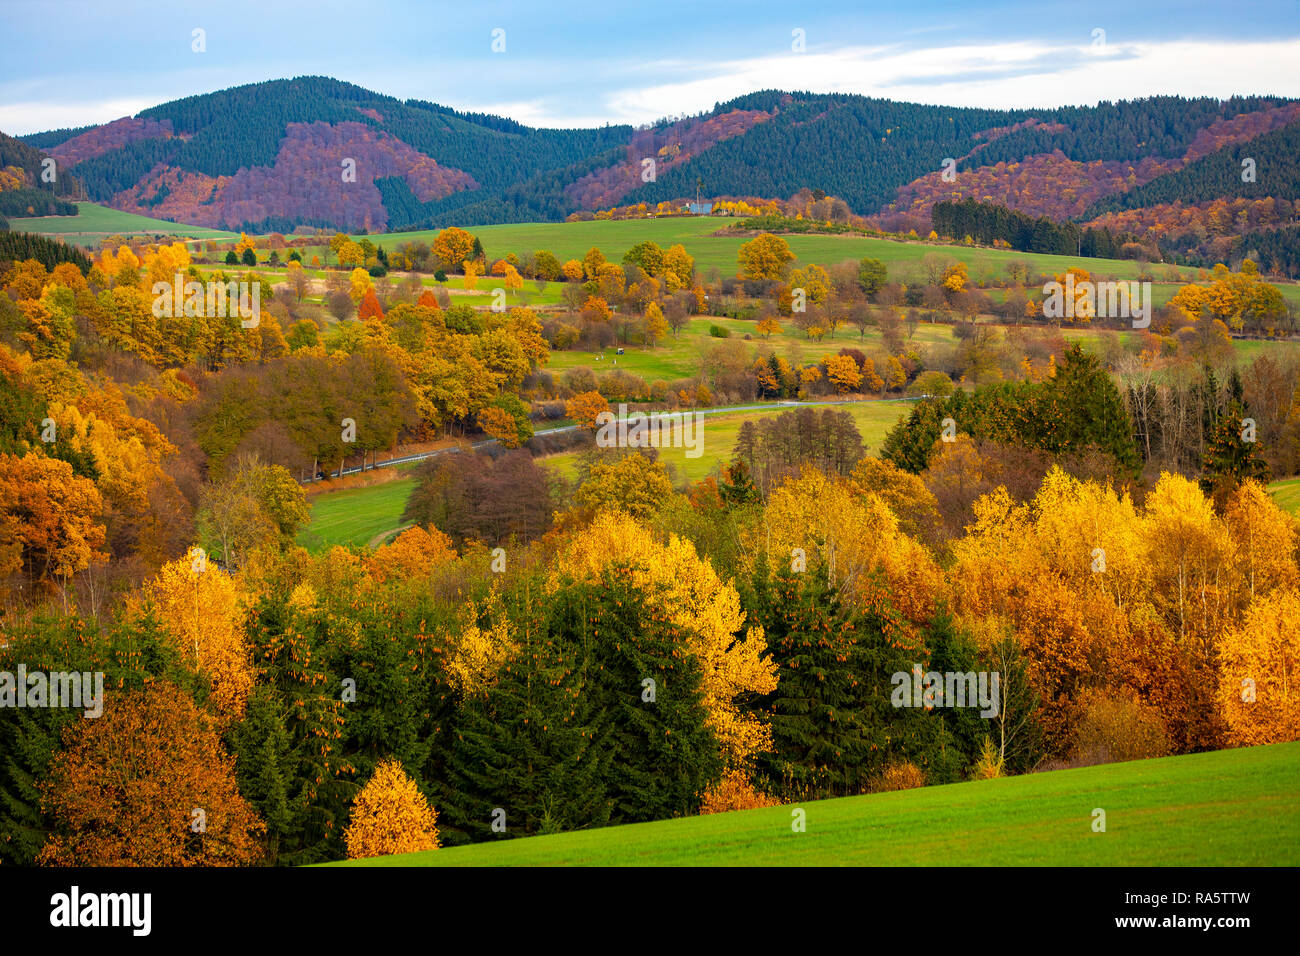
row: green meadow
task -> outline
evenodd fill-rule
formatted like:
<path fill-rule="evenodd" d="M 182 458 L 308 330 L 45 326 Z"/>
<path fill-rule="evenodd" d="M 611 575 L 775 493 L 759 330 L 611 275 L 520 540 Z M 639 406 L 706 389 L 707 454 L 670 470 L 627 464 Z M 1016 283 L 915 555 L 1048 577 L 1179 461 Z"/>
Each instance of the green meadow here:
<path fill-rule="evenodd" d="M 731 235 L 717 236 L 713 233 L 740 220 L 727 217 L 702 216 L 608 221 L 509 224 L 468 227 L 481 241 L 489 261 L 513 253 L 522 254 L 546 248 L 562 260 L 579 259 L 593 246 L 600 248 L 608 260 L 618 261 L 635 243 L 651 240 L 665 248 L 680 242 L 695 259 L 697 271 L 703 273 L 716 266 L 725 277 L 736 273 L 738 249 L 749 237 Z M 946 246 L 859 236 L 812 235 L 786 235 L 786 239 L 799 262 L 828 264 L 867 256 L 880 259 L 894 272 L 896 267 L 918 267 L 926 254 L 941 252 L 966 262 L 973 278 L 977 279 L 984 268 L 1001 272 L 1008 261 L 1026 261 L 1042 271 L 1062 272 L 1071 264 L 1123 278 L 1137 278 L 1141 266 L 1132 260 L 1105 260 L 957 246 Z M 371 240 L 388 248 L 417 238 L 430 243 L 439 230 L 370 236 Z M 1157 279 L 1165 266 L 1155 266 Z"/>
<path fill-rule="evenodd" d="M 696 482 L 713 473 L 730 460 L 741 425 L 747 420 L 755 421 L 792 410 L 791 406 L 773 405 L 769 408 L 704 415 L 700 421 L 700 457 L 688 457 L 685 447 L 664 447 L 659 449 L 659 460 L 670 466 L 678 479 Z M 911 402 L 899 400 L 826 403 L 819 407 L 848 411 L 862 436 L 868 454 L 874 454 L 888 430 L 911 409 Z M 576 475 L 580 451 L 570 451 L 543 457 L 538 460 L 571 481 Z"/>
<path fill-rule="evenodd" d="M 1113 764 L 696 817 L 516 839 L 332 864 L 356 866 L 964 866 L 1295 866 L 1300 863 L 1300 742 Z M 794 832 L 795 809 L 804 810 L 805 832 Z M 1095 811 L 1105 811 L 1105 832 L 1094 831 Z"/>
<path fill-rule="evenodd" d="M 1294 515 L 1300 514 L 1300 477 L 1277 481 L 1268 485 L 1268 489 L 1277 505 L 1284 510 Z"/>
<path fill-rule="evenodd" d="M 378 536 L 403 526 L 401 516 L 415 483 L 408 467 L 399 468 L 404 477 L 381 484 L 316 493 L 308 499 L 311 511 L 308 523 L 299 531 L 296 542 L 311 551 L 322 551 L 334 546 L 367 546 Z"/>
<path fill-rule="evenodd" d="M 44 234 L 76 245 L 97 247 L 100 240 L 111 235 L 134 236 L 172 235 L 197 239 L 225 240 L 238 238 L 238 233 L 175 223 L 117 210 L 93 203 L 77 203 L 79 215 L 9 219 L 12 231 Z"/>

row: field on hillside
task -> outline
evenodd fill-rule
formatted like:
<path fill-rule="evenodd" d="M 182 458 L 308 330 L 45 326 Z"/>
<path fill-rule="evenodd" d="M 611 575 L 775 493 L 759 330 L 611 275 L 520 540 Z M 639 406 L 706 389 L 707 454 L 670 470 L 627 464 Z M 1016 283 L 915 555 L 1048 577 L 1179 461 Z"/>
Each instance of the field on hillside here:
<path fill-rule="evenodd" d="M 1300 477 L 1277 481 L 1268 485 L 1268 490 L 1279 507 L 1294 515 L 1300 514 Z"/>
<path fill-rule="evenodd" d="M 409 468 L 399 466 L 398 471 L 402 477 L 380 484 L 317 493 L 308 499 L 311 510 L 309 521 L 299 532 L 296 542 L 311 551 L 322 551 L 334 546 L 369 545 L 377 536 L 402 526 L 401 515 L 415 483 Z"/>
<path fill-rule="evenodd" d="M 677 478 L 696 482 L 709 475 L 722 464 L 730 460 L 741 425 L 746 420 L 757 420 L 791 410 L 791 406 L 774 405 L 768 408 L 706 415 L 700 421 L 700 440 L 703 453 L 699 458 L 687 457 L 687 449 L 680 447 L 667 447 L 659 449 L 659 459 L 673 468 Z M 911 402 L 904 400 L 887 400 L 844 403 L 826 403 L 819 407 L 847 411 L 853 418 L 869 455 L 875 453 L 888 430 L 910 410 Z M 580 451 L 570 451 L 544 457 L 538 461 L 572 480 L 575 476 Z"/>
<path fill-rule="evenodd" d="M 513 252 L 521 255 L 545 248 L 562 260 L 581 257 L 593 246 L 600 248 L 609 260 L 620 262 L 623 254 L 639 241 L 652 240 L 664 248 L 680 242 L 695 259 L 697 271 L 703 275 L 716 266 L 724 277 L 736 274 L 737 252 L 748 236 L 713 236 L 714 232 L 738 221 L 727 217 L 700 216 L 636 220 L 509 224 L 468 227 L 481 241 L 490 261 Z M 1007 262 L 1021 261 L 1044 273 L 1061 273 L 1072 264 L 1115 279 L 1136 279 L 1144 267 L 1136 261 L 1067 256 L 864 237 L 824 235 L 784 235 L 799 264 L 817 263 L 826 265 L 850 259 L 877 258 L 887 265 L 891 278 L 918 272 L 924 256 L 937 252 L 965 262 L 972 279 L 1003 278 Z M 1156 263 L 1150 266 L 1156 303 L 1164 303 L 1180 283 L 1196 280 L 1197 269 Z M 371 240 L 388 249 L 415 238 L 431 243 L 438 230 L 370 236 Z M 1289 302 L 1300 305 L 1300 284 L 1278 284 Z"/>
<path fill-rule="evenodd" d="M 591 246 L 599 247 L 609 260 L 620 261 L 623 254 L 637 242 L 652 240 L 664 248 L 680 242 L 695 259 L 697 271 L 704 273 L 716 266 L 724 276 L 735 275 L 738 249 L 749 237 L 711 235 L 719 229 L 739 221 L 728 217 L 701 216 L 634 220 L 509 224 L 468 227 L 481 241 L 489 259 L 547 249 L 563 261 L 572 258 L 580 259 Z M 892 274 L 901 266 L 917 266 L 925 255 L 938 251 L 968 263 L 972 277 L 978 279 L 983 268 L 1000 272 L 1008 261 L 1026 261 L 1045 272 L 1062 272 L 1069 264 L 1080 263 L 1090 270 L 1125 278 L 1137 278 L 1140 266 L 1132 260 L 1104 260 L 889 240 L 866 237 L 814 235 L 788 235 L 784 237 L 801 263 L 832 263 L 869 256 L 885 262 Z M 438 230 L 373 235 L 369 238 L 388 249 L 415 238 L 431 243 Z M 1155 266 L 1157 279 L 1161 270 L 1169 267 Z"/>
<path fill-rule="evenodd" d="M 93 203 L 83 202 L 78 204 L 78 216 L 57 216 L 10 219 L 10 228 L 14 231 L 44 234 L 73 244 L 97 247 L 100 239 L 116 234 L 125 236 L 138 235 L 173 235 L 204 239 L 238 239 L 238 233 L 175 223 L 120 211 Z"/>
<path fill-rule="evenodd" d="M 729 866 L 865 865 L 876 866 L 1294 866 L 1300 863 L 1300 742 L 1178 756 L 761 809 L 519 839 L 332 864 L 357 866 L 690 865 Z M 793 807 L 806 812 L 806 832 L 792 832 Z M 1105 832 L 1092 831 L 1095 809 L 1105 811 Z"/>

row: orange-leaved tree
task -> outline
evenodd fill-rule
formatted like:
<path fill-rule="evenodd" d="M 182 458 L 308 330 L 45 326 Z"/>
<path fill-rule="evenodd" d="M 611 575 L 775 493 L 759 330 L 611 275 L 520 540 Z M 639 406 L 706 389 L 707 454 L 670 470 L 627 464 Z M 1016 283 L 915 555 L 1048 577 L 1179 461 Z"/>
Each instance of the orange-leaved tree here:
<path fill-rule="evenodd" d="M 226 754 L 211 721 L 187 695 L 170 683 L 156 683 L 144 690 L 119 698 L 110 697 L 100 718 L 74 721 L 65 729 L 63 749 L 54 757 L 48 777 L 41 785 L 42 805 L 52 822 L 51 833 L 37 860 L 42 864 L 64 866 L 250 866 L 261 854 L 259 836 L 265 827 L 237 790 L 233 758 Z"/>
<path fill-rule="evenodd" d="M 1220 712 L 1227 726 L 1226 736 L 1232 745 L 1245 746 L 1300 740 L 1300 639 L 1297 635 L 1296 623 L 1300 618 L 1300 591 L 1288 589 L 1275 592 L 1258 601 L 1249 609 L 1242 624 L 1228 631 L 1220 642 L 1217 698 Z"/>

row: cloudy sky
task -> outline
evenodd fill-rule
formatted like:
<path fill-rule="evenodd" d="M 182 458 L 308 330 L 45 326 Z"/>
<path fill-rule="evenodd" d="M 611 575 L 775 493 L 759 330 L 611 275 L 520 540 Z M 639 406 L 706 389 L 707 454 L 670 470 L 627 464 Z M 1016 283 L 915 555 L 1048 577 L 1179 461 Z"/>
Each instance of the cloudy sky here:
<path fill-rule="evenodd" d="M 1253 93 L 1300 96 L 1300 4 L 1297 0 L 1032 2 L 939 2 L 932 0 L 707 3 L 700 0 L 621 0 L 440 3 L 318 0 L 308 3 L 97 0 L 0 0 L 0 130 L 13 134 L 103 122 L 179 97 L 266 79 L 311 74 L 329 75 L 386 94 L 507 115 L 532 125 L 573 126 L 649 122 L 661 117 L 700 112 L 742 93 L 768 88 L 853 93 L 956 106 L 1042 107 L 1170 93 L 1219 96 Z M 195 28 L 205 31 L 205 51 L 193 51 Z M 494 31 L 503 30 L 504 51 L 493 52 Z"/>

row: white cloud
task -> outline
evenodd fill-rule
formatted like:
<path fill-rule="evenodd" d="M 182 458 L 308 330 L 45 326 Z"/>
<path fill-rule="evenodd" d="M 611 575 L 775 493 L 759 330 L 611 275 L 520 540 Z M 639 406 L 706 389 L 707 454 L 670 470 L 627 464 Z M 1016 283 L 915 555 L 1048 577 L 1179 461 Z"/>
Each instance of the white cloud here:
<path fill-rule="evenodd" d="M 0 131 L 16 136 L 34 132 L 104 123 L 127 116 L 131 116 L 157 103 L 142 99 L 118 99 L 104 101 L 48 103 L 50 102 L 34 102 L 0 103 Z"/>
<path fill-rule="evenodd" d="M 987 45 L 959 45 L 911 50 L 885 47 L 853 48 L 714 63 L 705 77 L 613 92 L 606 98 L 612 120 L 644 123 L 668 112 L 695 112 L 759 88 L 851 93 L 932 104 L 995 108 L 1043 108 L 1163 94 L 1228 97 L 1233 94 L 1255 93 L 1300 96 L 1300 39 L 1266 42 L 1231 41 L 1223 43 L 1188 41 L 1142 44 L 1110 44 L 1100 52 L 1086 44 L 1054 46 L 1027 42 Z"/>

